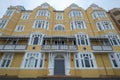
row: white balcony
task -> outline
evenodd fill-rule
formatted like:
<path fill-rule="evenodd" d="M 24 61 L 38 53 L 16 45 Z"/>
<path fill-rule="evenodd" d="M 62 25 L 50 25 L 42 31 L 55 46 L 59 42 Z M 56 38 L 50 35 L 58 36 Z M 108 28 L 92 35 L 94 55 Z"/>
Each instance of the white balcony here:
<path fill-rule="evenodd" d="M 21 44 L 19 45 L 20 44 L 14 45 L 8 44 L 6 45 L 0 45 L 0 51 L 22 51 L 26 50 L 27 46 L 28 45 L 23 44 L 22 46 Z"/>
<path fill-rule="evenodd" d="M 43 50 L 50 51 L 48 50 L 55 51 L 77 51 L 77 46 L 73 45 L 42 45 L 42 50 Z"/>
<path fill-rule="evenodd" d="M 113 50 L 112 46 L 100 46 L 92 45 L 92 50 L 95 51 L 112 51 Z"/>

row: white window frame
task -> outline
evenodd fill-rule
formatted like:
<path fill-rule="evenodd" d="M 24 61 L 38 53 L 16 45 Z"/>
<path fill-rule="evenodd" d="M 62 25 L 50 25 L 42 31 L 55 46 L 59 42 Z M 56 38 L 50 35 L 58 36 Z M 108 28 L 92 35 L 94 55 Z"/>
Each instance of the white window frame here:
<path fill-rule="evenodd" d="M 0 28 L 3 29 L 6 27 L 9 21 L 8 19 L 1 19 L 0 22 Z"/>
<path fill-rule="evenodd" d="M 86 29 L 85 21 L 83 20 L 73 20 L 73 22 L 72 20 L 70 24 L 71 30 L 80 29 Z M 80 24 L 79 25 L 79 23 L 80 23 Z"/>
<path fill-rule="evenodd" d="M 4 53 L 4 54 L 1 61 L 0 62 L 0 66 L 1 68 L 9 68 L 11 65 L 14 54 L 15 53 Z M 3 67 L 2 66 L 4 60 L 7 60 L 4 65 Z M 8 60 L 10 60 L 9 64 L 8 65 L 7 67 Z"/>
<path fill-rule="evenodd" d="M 45 3 L 41 5 L 42 7 L 42 8 L 46 9 L 50 6 L 46 3 Z"/>
<path fill-rule="evenodd" d="M 10 10 L 8 9 L 5 14 L 5 16 L 12 16 L 15 11 L 16 10 Z"/>
<path fill-rule="evenodd" d="M 82 53 L 78 53 L 74 54 L 75 63 L 74 61 L 75 65 L 75 68 L 78 69 L 90 69 L 97 68 L 96 60 L 93 53 L 86 53 L 88 52 L 84 53 L 86 52 L 80 52 Z M 89 67 L 86 66 L 85 62 L 85 58 L 88 58 L 89 60 Z"/>
<path fill-rule="evenodd" d="M 40 33 L 34 33 L 30 35 L 29 45 L 42 45 L 44 34 Z M 34 44 L 35 37 L 38 37 L 38 41 L 37 44 Z"/>
<path fill-rule="evenodd" d="M 21 63 L 21 68 L 26 69 L 43 69 L 44 68 L 45 54 L 44 53 L 36 52 L 26 52 L 23 58 L 22 65 Z M 31 61 L 30 57 L 31 58 L 35 59 Z M 42 60 L 42 64 L 41 66 L 41 62 Z M 37 64 L 36 62 L 37 59 Z M 31 63 L 32 63 L 32 64 L 31 65 Z M 35 65 L 36 65 L 36 66 L 35 67 Z"/>
<path fill-rule="evenodd" d="M 63 20 L 63 13 L 57 13 L 56 16 L 56 20 Z"/>
<path fill-rule="evenodd" d="M 37 16 L 43 16 L 50 17 L 50 11 L 46 10 L 38 10 L 37 13 L 36 17 Z"/>
<path fill-rule="evenodd" d="M 108 38 L 111 44 L 111 45 L 116 46 L 120 46 L 120 37 L 117 35 L 113 33 L 110 33 L 106 35 Z M 115 42 L 114 43 L 114 41 L 115 41 Z M 116 45 L 116 43 L 117 43 L 117 44 Z"/>
<path fill-rule="evenodd" d="M 21 17 L 21 19 L 26 20 L 29 18 L 29 13 L 23 13 Z"/>
<path fill-rule="evenodd" d="M 65 28 L 63 24 L 56 24 L 54 28 L 55 31 L 63 31 L 65 30 Z M 60 26 L 62 28 L 59 30 Z"/>
<path fill-rule="evenodd" d="M 35 20 L 33 26 L 33 28 L 38 28 L 36 29 L 41 28 L 47 30 L 49 29 L 49 24 L 48 20 L 43 20 L 37 19 L 39 20 Z"/>
<path fill-rule="evenodd" d="M 87 34 L 81 33 L 75 35 L 76 37 L 76 41 L 77 45 L 84 46 L 89 46 L 90 44 L 89 38 Z M 83 40 L 85 44 L 82 43 Z M 82 40 L 82 38 L 83 38 L 83 39 Z"/>
<path fill-rule="evenodd" d="M 112 21 L 100 21 L 96 23 L 96 24 L 98 31 L 105 30 L 110 30 L 114 29 L 114 27 L 111 22 Z M 108 25 L 105 24 L 108 23 Z M 99 23 L 100 26 L 98 26 Z M 100 28 L 101 25 L 101 30 Z"/>
<path fill-rule="evenodd" d="M 105 11 L 94 11 L 92 14 L 93 19 L 100 18 L 107 18 L 107 15 Z"/>
<path fill-rule="evenodd" d="M 82 11 L 78 10 L 73 10 L 69 12 L 69 18 L 80 17 L 82 17 Z"/>
<path fill-rule="evenodd" d="M 120 68 L 120 53 L 110 53 L 109 56 L 109 58 L 111 62 L 113 68 Z M 115 60 L 115 64 L 114 63 Z M 116 66 L 114 65 L 116 64 Z"/>
<path fill-rule="evenodd" d="M 72 8 L 70 9 L 78 9 L 78 6 L 77 5 L 73 3 L 70 7 Z"/>
<path fill-rule="evenodd" d="M 22 32 L 23 31 L 25 26 L 23 25 L 17 25 L 15 31 L 18 32 Z"/>

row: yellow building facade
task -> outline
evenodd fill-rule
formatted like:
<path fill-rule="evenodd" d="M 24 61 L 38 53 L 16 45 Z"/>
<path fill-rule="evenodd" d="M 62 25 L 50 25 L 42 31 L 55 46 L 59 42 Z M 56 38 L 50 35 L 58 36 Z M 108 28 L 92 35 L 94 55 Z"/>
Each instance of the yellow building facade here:
<path fill-rule="evenodd" d="M 3 77 L 8 77 L 29 78 L 33 78 L 53 76 L 65 76 L 85 78 L 92 78 L 113 77 L 119 77 L 120 75 L 120 38 L 118 29 L 108 13 L 105 10 L 94 4 L 93 4 L 86 10 L 85 10 L 77 5 L 76 4 L 72 4 L 63 11 L 60 11 L 56 10 L 47 3 L 45 3 L 41 5 L 32 10 L 27 10 L 22 6 L 10 6 L 7 10 L 5 14 L 1 19 L 0 22 L 0 76 Z"/>

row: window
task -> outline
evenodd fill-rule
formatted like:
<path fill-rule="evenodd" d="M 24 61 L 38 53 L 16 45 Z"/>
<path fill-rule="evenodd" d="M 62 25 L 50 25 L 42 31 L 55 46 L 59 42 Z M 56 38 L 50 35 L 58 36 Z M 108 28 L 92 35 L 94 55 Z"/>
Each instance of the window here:
<path fill-rule="evenodd" d="M 13 14 L 14 10 L 7 10 L 5 14 L 5 16 L 11 16 Z"/>
<path fill-rule="evenodd" d="M 43 16 L 50 17 L 50 12 L 47 10 L 38 10 L 37 15 L 38 16 Z"/>
<path fill-rule="evenodd" d="M 12 63 L 13 53 L 6 53 L 2 56 L 4 57 L 2 58 L 0 67 L 10 67 L 11 61 Z"/>
<path fill-rule="evenodd" d="M 15 30 L 15 31 L 19 32 L 24 30 L 24 26 L 22 25 L 18 25 Z"/>
<path fill-rule="evenodd" d="M 85 29 L 86 28 L 85 23 L 84 21 L 76 20 L 75 20 L 71 22 L 70 27 L 71 25 L 71 30 L 80 29 Z"/>
<path fill-rule="evenodd" d="M 70 7 L 72 8 L 70 9 L 78 9 L 78 5 L 77 5 L 73 3 L 73 5 L 72 3 Z"/>
<path fill-rule="evenodd" d="M 59 30 L 63 31 L 64 29 L 64 25 L 60 24 L 57 24 L 54 29 L 55 30 L 59 31 Z"/>
<path fill-rule="evenodd" d="M 50 4 L 45 3 L 41 5 L 43 7 L 41 8 L 47 9 L 49 5 Z"/>
<path fill-rule="evenodd" d="M 80 33 L 81 34 L 76 34 L 76 38 L 78 46 L 79 45 L 83 45 L 81 46 L 89 45 L 89 40 L 88 35 Z"/>
<path fill-rule="evenodd" d="M 34 45 L 41 45 L 43 41 L 42 42 L 43 38 L 44 35 L 39 33 L 34 33 L 36 34 L 31 34 L 30 39 L 30 40 L 29 44 Z"/>
<path fill-rule="evenodd" d="M 103 30 L 102 26 L 100 22 L 97 23 L 98 30 Z"/>
<path fill-rule="evenodd" d="M 63 14 L 61 13 L 62 14 L 58 13 L 60 14 L 56 14 L 56 19 L 59 20 L 63 20 Z"/>
<path fill-rule="evenodd" d="M 44 54 L 37 52 L 33 52 L 29 53 L 26 53 L 24 56 L 23 63 L 22 64 L 22 68 L 43 68 L 44 64 Z"/>
<path fill-rule="evenodd" d="M 22 13 L 21 19 L 25 20 L 29 18 L 29 14 L 25 14 L 27 13 L 23 14 Z"/>
<path fill-rule="evenodd" d="M 95 10 L 99 9 L 98 5 L 94 4 L 93 4 L 91 5 L 90 5 L 93 10 Z"/>
<path fill-rule="evenodd" d="M 102 30 L 109 30 L 114 29 L 114 28 L 111 22 L 109 21 L 100 21 L 96 23 L 97 27 L 99 31 Z"/>
<path fill-rule="evenodd" d="M 120 67 L 120 53 L 112 53 L 110 54 L 109 55 L 110 59 L 113 67 L 116 68 Z"/>
<path fill-rule="evenodd" d="M 117 45 L 115 46 L 120 45 L 120 40 L 119 36 L 115 34 L 109 33 L 107 36 L 112 46 L 113 45 Z"/>
<path fill-rule="evenodd" d="M 33 27 L 34 28 L 42 28 L 47 30 L 49 28 L 49 24 L 47 20 L 35 20 Z"/>
<path fill-rule="evenodd" d="M 70 18 L 77 17 L 82 17 L 82 12 L 77 10 L 72 10 L 69 14 Z"/>
<path fill-rule="evenodd" d="M 95 68 L 96 66 L 95 58 L 93 54 L 94 53 L 78 53 L 74 55 L 75 59 L 75 67 L 78 68 Z"/>
<path fill-rule="evenodd" d="M 5 28 L 8 22 L 8 20 L 7 19 L 3 19 L 1 20 L 0 21 L 0 28 L 3 28 L 1 29 Z"/>
<path fill-rule="evenodd" d="M 93 19 L 100 18 L 106 18 L 107 17 L 106 12 L 102 11 L 96 11 L 92 13 Z"/>

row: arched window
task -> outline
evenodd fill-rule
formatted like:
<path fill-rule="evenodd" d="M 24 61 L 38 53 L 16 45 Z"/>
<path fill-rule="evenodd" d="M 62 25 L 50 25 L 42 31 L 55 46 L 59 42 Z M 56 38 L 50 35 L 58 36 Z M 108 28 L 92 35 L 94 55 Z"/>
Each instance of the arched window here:
<path fill-rule="evenodd" d="M 93 54 L 94 53 L 78 53 L 76 54 L 75 55 L 75 67 L 78 68 L 95 68 L 96 67 L 95 58 Z"/>
<path fill-rule="evenodd" d="M 33 33 L 35 34 L 31 34 L 29 44 L 32 45 L 41 45 L 42 43 L 43 38 L 44 34 L 38 33 Z"/>
<path fill-rule="evenodd" d="M 55 26 L 54 30 L 60 31 L 59 30 L 63 31 L 64 30 L 64 26 L 65 25 L 59 24 Z"/>
<path fill-rule="evenodd" d="M 24 56 L 22 67 L 25 68 L 42 68 L 44 63 L 44 54 L 36 52 L 28 52 L 30 53 L 26 53 Z"/>

